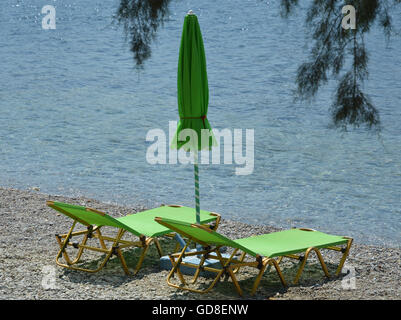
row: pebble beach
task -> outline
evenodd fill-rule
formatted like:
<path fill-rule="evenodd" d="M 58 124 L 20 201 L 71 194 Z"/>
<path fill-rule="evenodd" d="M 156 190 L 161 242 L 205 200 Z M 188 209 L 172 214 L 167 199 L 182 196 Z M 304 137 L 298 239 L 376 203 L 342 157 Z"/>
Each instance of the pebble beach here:
<path fill-rule="evenodd" d="M 148 209 L 143 206 L 126 207 L 115 204 L 106 204 L 96 200 L 82 197 L 74 198 L 44 194 L 37 190 L 20 190 L 0 187 L 0 300 L 107 300 L 112 299 L 135 300 L 179 300 L 206 299 L 221 300 L 244 299 L 277 299 L 292 300 L 297 299 L 338 300 L 349 299 L 353 300 L 372 299 L 397 300 L 401 298 L 401 250 L 397 248 L 389 248 L 367 245 L 354 241 L 343 273 L 337 277 L 325 278 L 317 259 L 313 256 L 309 259 L 299 284 L 294 285 L 290 282 L 296 274 L 297 262 L 284 260 L 281 266 L 283 274 L 289 285 L 283 288 L 274 270 L 265 273 L 256 295 L 251 296 L 250 292 L 256 273 L 254 269 L 245 270 L 237 277 L 244 292 L 243 298 L 238 296 L 231 281 L 220 281 L 212 291 L 205 295 L 178 290 L 167 285 L 166 280 L 169 271 L 160 269 L 157 250 L 152 246 L 139 273 L 134 276 L 125 275 L 116 256 L 100 271 L 93 274 L 65 269 L 56 265 L 55 258 L 59 248 L 54 235 L 58 233 L 66 233 L 71 225 L 71 220 L 46 206 L 46 200 L 58 201 L 87 206 L 105 212 L 114 217 L 118 217 Z M 280 230 L 269 226 L 251 225 L 224 219 L 223 214 L 219 232 L 233 239 Z M 322 253 L 330 272 L 333 276 L 341 254 L 323 249 Z M 123 251 L 130 271 L 134 268 L 138 254 L 137 249 Z M 168 251 L 170 244 L 168 239 L 161 239 L 162 248 Z M 203 277 L 199 282 L 199 286 L 206 284 L 209 280 Z"/>

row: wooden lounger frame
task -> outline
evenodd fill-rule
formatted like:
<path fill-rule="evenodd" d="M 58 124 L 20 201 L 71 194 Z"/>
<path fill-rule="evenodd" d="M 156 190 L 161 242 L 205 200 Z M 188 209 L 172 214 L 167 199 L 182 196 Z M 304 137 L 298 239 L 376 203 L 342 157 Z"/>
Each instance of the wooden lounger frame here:
<path fill-rule="evenodd" d="M 239 259 L 234 259 L 239 249 L 235 248 L 229 258 L 223 257 L 220 252 L 222 245 L 212 247 L 208 244 L 180 231 L 184 235 L 189 239 L 204 246 L 202 251 L 186 252 L 189 243 L 179 252 L 171 254 L 169 256 L 173 267 L 168 275 L 167 282 L 169 286 L 180 289 L 203 294 L 208 292 L 213 288 L 223 275 L 227 278 L 230 277 L 238 294 L 242 297 L 243 293 L 235 275 L 242 267 L 253 267 L 260 270 L 255 280 L 252 288 L 251 295 L 255 294 L 264 273 L 268 266 L 274 266 L 283 286 L 287 286 L 279 265 L 284 257 L 300 260 L 300 265 L 294 281 L 294 285 L 298 283 L 310 253 L 313 251 L 316 253 L 324 273 L 328 278 L 330 276 L 322 256 L 318 248 L 312 247 L 308 248 L 303 255 L 296 255 L 294 254 L 281 256 L 276 259 L 257 255 L 254 261 L 244 262 L 246 253 L 242 252 Z M 180 270 L 180 266 L 186 266 L 196 268 L 191 284 L 195 284 L 201 271 L 207 271 L 217 273 L 216 277 L 212 281 L 208 288 L 203 290 L 191 288 L 187 283 Z M 343 253 L 337 269 L 335 275 L 338 276 L 342 269 L 349 252 L 353 239 L 348 237 L 343 237 L 347 242 L 345 248 L 341 246 L 334 246 L 324 247 L 324 249 L 339 251 Z M 221 268 L 208 267 L 203 265 L 206 259 L 212 259 L 220 261 Z M 199 265 L 183 261 L 184 257 L 192 256 L 202 256 Z M 179 286 L 171 281 L 176 273 L 181 283 Z M 201 225 L 193 224 L 190 226 L 210 231 L 207 227 Z M 163 225 L 163 221 L 159 218 L 154 219 Z M 311 229 L 299 228 L 300 230 L 309 231 L 315 231 Z"/>
<path fill-rule="evenodd" d="M 157 237 L 147 237 L 144 235 L 139 236 L 137 241 L 133 241 L 123 240 L 122 238 L 126 231 L 125 229 L 119 228 L 115 237 L 106 236 L 101 233 L 101 227 L 91 225 L 79 219 L 75 219 L 67 234 L 55 234 L 57 241 L 60 248 L 56 257 L 56 264 L 62 267 L 74 270 L 96 273 L 102 269 L 113 255 L 117 255 L 121 263 L 123 269 L 126 275 L 130 275 L 125 259 L 122 253 L 122 249 L 133 247 L 142 248 L 142 251 L 134 271 L 133 276 L 139 272 L 147 252 L 152 243 L 154 243 L 160 257 L 164 255 L 161 246 Z M 106 255 L 104 259 L 96 269 L 90 269 L 76 266 L 81 260 L 82 254 L 87 250 L 102 253 Z M 210 215 L 216 216 L 216 219 L 211 226 L 205 225 L 205 228 L 212 228 L 216 231 L 222 217 L 218 214 L 211 211 Z M 67 247 L 73 247 L 79 250 L 72 260 L 67 252 Z M 85 225 L 87 229 L 74 232 L 77 222 Z M 87 244 L 88 239 L 97 239 L 100 246 L 92 246 Z M 86 210 L 100 215 L 105 216 L 104 212 L 91 208 L 86 207 Z M 76 236 L 83 236 L 80 243 L 70 241 Z M 174 238 L 175 233 L 169 233 L 163 236 Z M 52 206 L 55 202 L 47 201 L 47 206 Z M 178 251 L 180 246 L 178 242 L 174 251 Z M 182 207 L 179 205 L 166 205 L 172 207 Z M 65 262 L 62 262 L 62 257 Z"/>

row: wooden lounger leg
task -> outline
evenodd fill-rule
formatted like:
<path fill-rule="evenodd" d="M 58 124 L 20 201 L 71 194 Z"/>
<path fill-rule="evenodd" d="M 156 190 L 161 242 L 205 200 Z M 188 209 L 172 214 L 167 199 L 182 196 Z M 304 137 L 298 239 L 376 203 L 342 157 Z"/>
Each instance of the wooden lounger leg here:
<path fill-rule="evenodd" d="M 56 238 L 58 243 L 60 247 L 60 249 L 64 247 L 62 254 L 67 265 L 73 265 L 78 263 L 86 247 L 86 244 L 89 238 L 98 238 L 101 246 L 103 249 L 107 250 L 107 249 L 101 236 L 100 227 L 96 227 L 88 226 L 88 230 L 84 230 L 70 233 L 71 234 L 58 235 L 57 233 Z M 67 246 L 71 245 L 70 241 L 74 236 L 78 236 L 83 235 L 84 236 L 80 244 L 73 243 L 74 248 L 79 248 L 74 260 L 71 260 L 66 250 Z M 62 241 L 69 237 L 67 242 L 65 247 L 64 245 L 65 241 Z M 93 232 L 96 232 L 97 236 L 93 236 Z M 56 260 L 56 261 L 60 261 L 59 260 L 60 255 Z M 61 261 L 59 265 L 62 265 Z"/>
<path fill-rule="evenodd" d="M 208 251 L 203 254 L 203 255 L 196 270 L 192 283 L 195 283 L 199 276 L 200 272 L 201 271 L 206 260 L 207 259 L 210 252 L 211 251 Z M 235 249 L 228 260 L 228 261 L 225 265 L 223 259 L 219 251 L 220 247 L 215 248 L 213 251 L 217 250 L 216 253 L 222 267 L 226 266 L 230 263 L 238 249 Z"/>
<path fill-rule="evenodd" d="M 68 234 L 61 236 L 66 238 L 63 243 L 58 236 L 58 241 L 60 245 L 60 250 L 56 258 L 57 265 L 70 269 L 75 270 L 88 272 L 93 273 L 97 272 L 103 268 L 113 254 L 116 254 L 121 262 L 125 273 L 128 275 L 129 273 L 128 268 L 118 243 L 123 242 L 124 247 L 135 245 L 135 243 L 131 243 L 127 241 L 120 240 L 125 232 L 123 229 L 119 229 L 118 233 L 116 238 L 107 237 L 103 237 L 100 232 L 99 228 L 90 231 L 86 231 L 72 232 L 76 222 L 74 222 L 73 226 L 70 230 Z M 85 249 L 102 253 L 107 255 L 97 269 L 90 269 L 78 267 L 74 266 L 79 260 L 82 254 Z M 81 235 L 85 234 L 84 238 L 80 244 L 73 246 L 79 249 L 76 259 L 73 261 L 70 260 L 65 250 L 67 246 L 72 244 L 68 242 L 72 236 L 77 235 Z M 102 248 L 86 245 L 87 240 L 89 236 L 89 232 L 93 232 L 91 231 L 96 231 L 97 235 L 94 237 L 99 239 L 101 247 Z M 112 247 L 107 248 L 104 242 L 104 238 L 109 241 L 113 241 Z M 59 259 L 62 254 L 63 254 L 67 264 L 60 262 Z"/>
<path fill-rule="evenodd" d="M 150 239 L 145 240 L 145 238 L 140 237 L 140 238 L 142 242 L 143 248 L 142 253 L 138 261 L 136 268 L 134 272 L 134 275 L 136 275 L 139 271 L 141 267 L 148 249 L 150 245 L 154 239 L 152 238 L 148 238 Z"/>
<path fill-rule="evenodd" d="M 201 270 L 203 266 L 207 256 L 207 253 L 205 253 L 202 257 L 199 263 L 199 265 L 196 270 L 192 281 L 193 285 L 196 282 L 199 276 Z"/>
<path fill-rule="evenodd" d="M 183 276 L 183 275 L 180 270 L 179 265 L 176 270 L 177 273 L 180 280 L 183 285 L 186 285 L 186 282 Z M 175 264 L 175 260 L 173 256 L 171 254 L 169 257 L 173 267 L 174 267 L 176 263 Z"/>
<path fill-rule="evenodd" d="M 154 242 L 158 252 L 159 256 L 162 257 L 163 255 L 163 253 L 160 243 L 157 238 L 154 238 Z"/>
<path fill-rule="evenodd" d="M 122 265 L 124 271 L 126 275 L 129 275 L 130 274 L 128 268 L 128 267 L 125 260 L 123 256 L 120 248 L 117 248 L 116 251 L 118 257 Z"/>
<path fill-rule="evenodd" d="M 90 234 L 95 231 L 99 232 L 100 227 L 96 227 L 96 228 L 92 230 L 92 226 L 88 226 L 88 230 L 79 231 L 75 232 L 70 232 L 66 234 L 60 235 L 56 234 L 56 238 L 59 245 L 62 250 L 62 254 L 67 265 L 72 265 L 78 263 L 83 253 L 87 240 L 91 237 Z M 71 260 L 66 250 L 67 246 L 71 245 L 70 241 L 74 236 L 78 236 L 83 234 L 84 236 L 81 242 L 77 247 L 75 242 L 73 246 L 76 248 L 79 248 L 76 256 L 74 260 Z M 61 255 L 57 255 L 56 261 L 58 261 Z M 74 229 L 75 225 L 74 223 L 70 231 Z M 103 248 L 106 249 L 106 248 L 103 242 Z M 61 240 L 64 239 L 64 241 Z"/>
<path fill-rule="evenodd" d="M 272 259 L 271 258 L 271 262 L 274 266 L 279 276 L 281 282 L 284 287 L 288 286 L 287 285 L 280 268 L 276 260 Z"/>
<path fill-rule="evenodd" d="M 171 282 L 170 280 L 173 276 L 176 271 L 178 270 L 178 272 L 180 279 L 183 284 L 185 284 L 185 280 L 183 278 L 181 279 L 182 274 L 180 274 L 179 269 L 179 265 L 181 262 L 183 258 L 183 256 L 189 244 L 189 241 L 182 250 L 176 262 L 175 261 L 174 257 L 171 255 L 169 256 L 172 263 L 172 268 L 168 275 L 167 280 L 168 285 L 178 288 L 180 288 Z"/>
<path fill-rule="evenodd" d="M 243 262 L 246 255 L 246 252 L 243 252 L 240 257 L 239 262 L 241 263 Z M 236 273 L 239 271 L 240 267 L 237 267 L 233 269 L 233 272 Z"/>
<path fill-rule="evenodd" d="M 84 247 L 87 243 L 88 239 L 93 237 L 93 232 L 95 232 L 99 235 L 97 237 L 101 246 L 103 249 L 107 249 L 102 238 L 101 237 L 100 227 L 98 226 L 94 228 L 93 227 L 92 225 L 91 225 L 87 227 L 87 231 L 84 231 L 84 237 L 81 243 L 80 244 L 76 258 L 70 264 L 74 264 L 78 263 L 84 251 Z"/>
<path fill-rule="evenodd" d="M 127 266 L 124 258 L 119 247 L 119 242 L 123 235 L 124 235 L 125 231 L 124 229 L 119 229 L 117 236 L 114 240 L 114 241 L 110 249 L 106 249 L 100 248 L 96 250 L 98 251 L 102 251 L 106 253 L 106 256 L 103 261 L 97 269 L 93 270 L 86 269 L 73 267 L 73 269 L 90 272 L 97 272 L 101 270 L 106 264 L 109 260 L 112 255 L 115 254 L 118 256 L 120 261 L 121 261 L 124 271 L 128 276 L 129 274 L 128 268 Z M 94 249 L 93 247 L 92 250 Z"/>
<path fill-rule="evenodd" d="M 295 284 L 297 284 L 305 266 L 307 259 L 309 254 L 312 249 L 313 248 L 308 248 L 305 253 L 305 255 L 302 259 L 301 263 L 295 278 L 293 282 Z"/>
<path fill-rule="evenodd" d="M 327 277 L 331 277 L 330 276 L 327 269 L 322 256 L 318 249 L 311 247 L 306 250 L 305 255 L 302 259 L 302 261 L 296 276 L 294 280 L 294 284 L 297 284 L 299 280 L 304 268 L 310 252 L 313 251 L 317 254 L 319 260 L 321 265 L 324 272 Z"/>
<path fill-rule="evenodd" d="M 103 249 L 107 249 L 107 248 L 102 237 L 102 235 L 100 231 L 100 227 L 99 226 L 96 230 L 96 232 L 98 236 L 99 242 L 101 246 Z"/>
<path fill-rule="evenodd" d="M 268 263 L 265 261 L 262 265 L 262 267 L 261 267 L 257 277 L 256 278 L 254 282 L 253 289 L 252 287 L 251 295 L 254 295 L 258 287 L 264 272 Z"/>
<path fill-rule="evenodd" d="M 119 241 L 122 237 L 124 235 L 125 231 L 124 229 L 120 229 L 120 230 L 115 241 L 111 250 L 112 250 L 112 254 L 116 254 L 118 257 L 122 265 L 124 271 L 126 275 L 128 275 L 130 274 L 125 260 L 121 251 L 121 250 L 118 245 L 119 245 Z"/>
<path fill-rule="evenodd" d="M 271 258 L 264 258 L 262 262 L 262 267 L 261 265 L 260 271 L 256 279 L 255 280 L 251 293 L 253 296 L 256 292 L 262 277 L 268 265 L 272 265 L 274 266 L 282 284 L 285 288 L 287 285 L 282 273 L 277 261 L 275 259 Z"/>
<path fill-rule="evenodd" d="M 192 292 L 201 293 L 203 294 L 209 292 L 213 288 L 224 273 L 227 269 L 227 271 L 230 276 L 230 273 L 227 266 L 220 269 L 213 268 L 209 267 L 204 267 L 205 270 L 210 271 L 218 273 L 207 289 L 201 290 L 197 289 L 193 289 L 187 286 L 184 279 L 181 279 L 181 274 L 180 276 L 179 268 L 185 255 L 186 248 L 188 247 L 188 242 L 182 250 L 176 261 L 174 255 L 169 255 L 172 262 L 173 266 L 167 278 L 168 285 L 178 289 L 185 290 Z M 171 282 L 171 279 L 176 271 L 179 276 L 181 281 L 181 287 Z M 215 251 L 218 257 L 219 255 L 218 248 L 213 250 L 214 253 Z M 222 266 L 224 263 L 221 256 L 217 259 L 221 261 Z M 188 253 L 188 255 L 196 255 L 198 252 L 191 252 L 193 253 Z M 203 254 L 207 251 L 202 251 L 198 254 Z M 238 284 L 234 276 L 233 281 Z"/>
<path fill-rule="evenodd" d="M 242 296 L 243 294 L 238 282 L 235 276 L 234 272 L 231 267 L 228 267 L 227 270 L 232 280 L 236 290 L 239 295 Z"/>
<path fill-rule="evenodd" d="M 236 267 L 235 265 L 231 266 L 229 266 L 238 250 L 237 248 L 233 250 L 233 252 L 225 263 L 224 262 L 223 258 L 219 250 L 220 249 L 218 246 L 216 253 L 220 261 L 220 263 L 226 271 L 231 278 L 235 287 L 236 291 L 241 297 L 243 294 L 239 284 L 235 276 L 235 274 L 234 270 L 238 271 L 240 267 Z M 245 256 L 243 253 L 239 262 L 241 263 Z"/>
<path fill-rule="evenodd" d="M 337 276 L 339 275 L 344 265 L 346 259 L 349 253 L 353 240 L 352 238 L 346 238 L 348 239 L 347 246 L 343 255 L 340 262 L 335 274 Z"/>
<path fill-rule="evenodd" d="M 76 258 L 69 264 L 76 264 L 80 259 L 82 255 L 84 250 L 83 247 L 80 247 L 78 250 L 78 251 Z M 81 243 L 81 245 L 85 246 L 88 239 L 88 234 L 86 233 Z"/>
<path fill-rule="evenodd" d="M 318 249 L 314 249 L 314 251 L 315 251 L 317 255 L 322 268 L 324 272 L 326 277 L 329 278 L 330 276 L 329 272 L 328 271 L 327 267 L 319 250 Z"/>
<path fill-rule="evenodd" d="M 56 237 L 58 242 L 60 246 L 60 249 L 56 257 L 56 263 L 59 264 L 59 261 L 58 261 L 61 255 L 63 255 L 63 256 L 69 266 L 71 264 L 71 260 L 70 260 L 68 255 L 65 249 L 66 249 L 68 243 L 70 239 L 72 233 L 74 229 L 77 222 L 78 221 L 74 220 L 73 224 L 64 240 L 64 242 L 61 242 L 61 240 L 57 235 Z"/>
<path fill-rule="evenodd" d="M 56 235 L 56 238 L 60 248 L 61 252 L 59 251 L 56 257 L 56 263 L 59 264 L 59 260 L 62 255 L 65 261 L 66 261 L 67 265 L 71 265 L 72 263 L 71 259 L 69 258 L 68 254 L 65 249 L 65 246 L 63 250 L 63 243 L 64 243 L 59 235 Z"/>

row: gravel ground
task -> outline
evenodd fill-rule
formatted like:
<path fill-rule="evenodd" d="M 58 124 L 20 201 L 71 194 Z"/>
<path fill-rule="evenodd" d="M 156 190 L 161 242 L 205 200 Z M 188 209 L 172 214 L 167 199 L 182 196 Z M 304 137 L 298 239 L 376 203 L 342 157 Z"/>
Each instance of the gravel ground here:
<path fill-rule="evenodd" d="M 101 272 L 92 274 L 70 270 L 57 266 L 54 259 L 59 248 L 54 233 L 66 233 L 72 221 L 45 205 L 46 200 L 60 201 L 88 206 L 106 212 L 115 218 L 131 213 L 146 210 L 141 206 L 130 208 L 107 204 L 92 199 L 82 198 L 69 198 L 43 194 L 36 190 L 24 191 L 0 187 L 0 299 L 79 299 L 155 299 L 159 300 L 196 299 L 209 299 L 218 300 L 241 299 L 236 293 L 231 281 L 221 281 L 207 296 L 171 288 L 165 283 L 168 271 L 160 270 L 156 248 L 152 246 L 141 270 L 136 276 L 126 276 L 117 258 L 113 258 Z M 239 278 L 240 285 L 244 290 L 244 299 L 401 299 L 401 249 L 369 246 L 354 242 L 347 263 L 350 273 L 326 279 L 315 256 L 309 258 L 299 285 L 292 285 L 290 281 L 296 273 L 297 267 L 296 262 L 285 260 L 282 264 L 283 274 L 290 286 L 283 288 L 274 270 L 265 273 L 256 296 L 249 295 L 257 269 L 244 269 Z M 250 225 L 228 220 L 223 218 L 218 231 L 233 239 L 275 231 L 279 229 L 266 226 Z M 328 250 L 322 252 L 330 273 L 334 273 L 341 254 Z M 138 250 L 132 249 L 124 252 L 128 265 L 132 271 L 138 256 Z M 167 252 L 171 247 L 171 241 L 162 240 L 162 246 Z M 100 262 L 100 256 L 89 258 L 88 263 Z M 209 280 L 202 278 L 198 285 L 202 287 Z"/>

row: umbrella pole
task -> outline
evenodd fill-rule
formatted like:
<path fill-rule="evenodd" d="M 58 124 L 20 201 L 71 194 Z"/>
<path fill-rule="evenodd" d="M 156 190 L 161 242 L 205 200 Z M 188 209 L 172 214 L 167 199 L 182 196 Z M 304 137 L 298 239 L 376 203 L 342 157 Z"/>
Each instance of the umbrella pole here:
<path fill-rule="evenodd" d="M 194 153 L 194 168 L 195 192 L 196 212 L 196 223 L 199 224 L 200 224 L 200 202 L 199 183 L 199 176 L 198 157 L 198 152 L 197 149 Z"/>
<path fill-rule="evenodd" d="M 197 149 L 194 153 L 194 174 L 195 188 L 195 192 L 196 212 L 196 223 L 200 225 L 200 201 L 199 182 L 199 174 L 198 159 L 199 159 L 198 155 L 198 151 Z M 201 251 L 202 247 L 198 244 L 197 243 L 196 248 L 197 251 Z M 202 257 L 198 256 L 199 260 Z"/>

